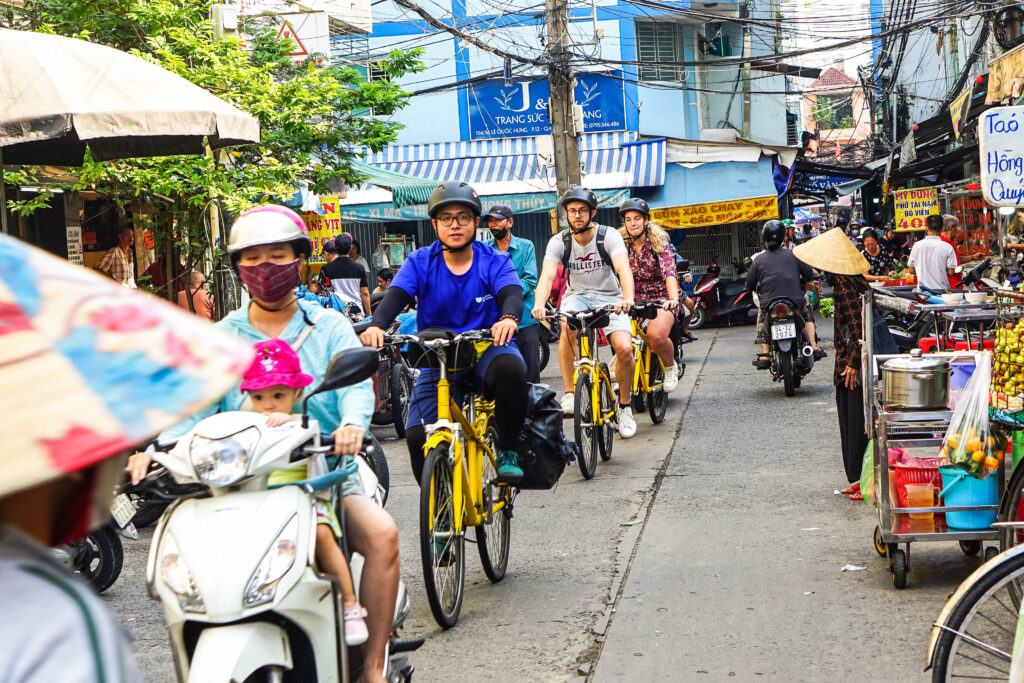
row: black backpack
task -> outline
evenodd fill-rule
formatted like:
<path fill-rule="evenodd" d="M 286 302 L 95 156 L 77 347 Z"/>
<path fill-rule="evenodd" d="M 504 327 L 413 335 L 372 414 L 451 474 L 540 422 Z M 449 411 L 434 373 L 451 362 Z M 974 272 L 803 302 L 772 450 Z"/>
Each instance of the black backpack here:
<path fill-rule="evenodd" d="M 563 411 L 554 393 L 547 385 L 529 384 L 526 416 L 519 440 L 518 461 L 525 474 L 522 480 L 517 486 L 521 489 L 550 489 L 557 483 L 566 465 L 574 461 L 577 453 L 577 445 L 566 438 L 563 432 Z"/>

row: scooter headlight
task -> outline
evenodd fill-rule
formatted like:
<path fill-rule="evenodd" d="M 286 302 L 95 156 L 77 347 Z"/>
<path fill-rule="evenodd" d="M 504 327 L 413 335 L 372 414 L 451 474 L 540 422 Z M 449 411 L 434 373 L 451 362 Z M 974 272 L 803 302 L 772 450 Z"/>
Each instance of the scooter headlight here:
<path fill-rule="evenodd" d="M 168 588 L 176 594 L 181 608 L 185 612 L 206 613 L 205 603 L 199 592 L 192 574 L 184 558 L 181 554 L 177 543 L 173 535 L 168 532 L 164 534 L 161 546 L 159 562 L 159 577 Z"/>
<path fill-rule="evenodd" d="M 279 581 L 294 565 L 296 554 L 299 528 L 298 517 L 294 514 L 273 542 L 248 583 L 243 598 L 244 608 L 250 608 L 263 604 L 274 599 Z"/>
<path fill-rule="evenodd" d="M 189 456 L 196 475 L 202 483 L 214 487 L 230 486 L 241 480 L 246 474 L 251 452 L 255 448 L 260 436 L 258 428 L 249 427 L 233 435 L 218 439 L 210 439 L 197 435 L 192 438 L 189 447 Z"/>

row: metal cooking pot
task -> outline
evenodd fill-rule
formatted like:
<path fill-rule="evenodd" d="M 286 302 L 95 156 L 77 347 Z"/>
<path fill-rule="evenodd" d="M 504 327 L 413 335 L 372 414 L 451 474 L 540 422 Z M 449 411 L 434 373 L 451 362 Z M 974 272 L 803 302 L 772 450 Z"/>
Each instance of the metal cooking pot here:
<path fill-rule="evenodd" d="M 948 359 L 934 356 L 923 356 L 920 349 L 913 349 L 908 357 L 894 358 L 886 361 L 882 367 L 882 404 L 890 409 L 907 410 L 943 410 L 947 409 L 949 384 L 951 368 Z"/>

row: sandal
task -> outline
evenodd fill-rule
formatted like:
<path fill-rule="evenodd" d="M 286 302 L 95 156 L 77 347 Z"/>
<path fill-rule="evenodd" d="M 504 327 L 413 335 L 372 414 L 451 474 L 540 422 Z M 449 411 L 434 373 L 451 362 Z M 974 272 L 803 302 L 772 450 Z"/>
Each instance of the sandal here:
<path fill-rule="evenodd" d="M 859 491 L 849 496 L 849 499 L 853 501 L 863 501 L 864 499 L 863 494 Z"/>
<path fill-rule="evenodd" d="M 849 495 L 860 492 L 860 483 L 854 483 L 845 488 L 840 493 L 844 495 Z"/>
<path fill-rule="evenodd" d="M 770 354 L 766 354 L 762 353 L 757 355 L 752 363 L 755 368 L 759 370 L 769 369 L 771 366 L 771 358 Z"/>
<path fill-rule="evenodd" d="M 356 605 L 350 608 L 345 608 L 343 614 L 345 642 L 347 646 L 353 647 L 365 643 L 368 638 L 368 630 L 364 619 L 367 615 L 367 610 L 357 603 Z"/>

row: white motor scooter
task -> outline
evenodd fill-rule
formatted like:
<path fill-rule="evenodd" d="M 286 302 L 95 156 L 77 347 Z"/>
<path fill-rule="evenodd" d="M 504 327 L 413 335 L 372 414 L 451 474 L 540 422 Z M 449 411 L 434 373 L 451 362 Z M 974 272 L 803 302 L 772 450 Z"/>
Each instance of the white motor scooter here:
<path fill-rule="evenodd" d="M 203 419 L 168 452 L 155 458 L 181 483 L 197 482 L 209 487 L 213 497 L 178 500 L 165 511 L 154 533 L 147 566 L 147 583 L 151 597 L 163 603 L 179 681 L 210 683 L 284 681 L 346 682 L 350 664 L 344 641 L 341 595 L 337 583 L 317 569 L 314 555 L 316 522 L 313 492 L 332 488 L 349 476 L 358 476 L 366 490 L 381 498 L 375 475 L 362 458 L 341 459 L 341 467 L 315 478 L 275 488 L 267 487 L 270 473 L 304 464 L 332 449 L 321 438 L 318 424 L 304 415 L 302 422 L 269 429 L 263 416 L 252 412 L 227 412 Z M 377 351 L 363 348 L 346 350 L 332 359 L 321 385 L 306 397 L 357 383 L 372 376 L 377 366 Z M 406 655 L 423 641 L 391 644 L 385 676 L 391 683 L 407 681 L 413 672 Z M 394 619 L 395 633 L 408 614 L 408 598 L 403 584 L 400 588 Z M 354 584 L 358 587 L 362 561 L 357 556 L 351 564 Z M 337 492 L 331 501 L 344 527 L 344 514 Z"/>

